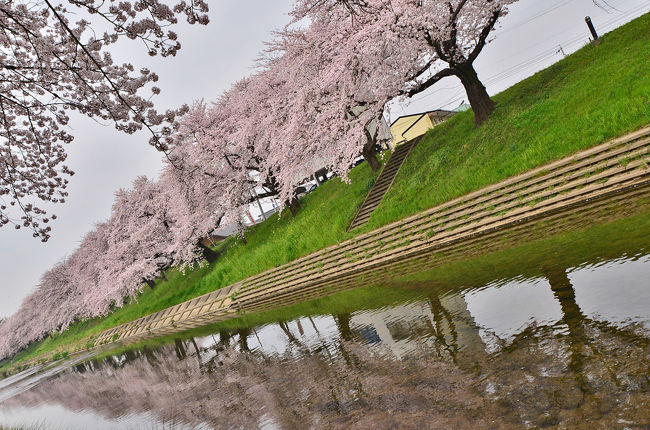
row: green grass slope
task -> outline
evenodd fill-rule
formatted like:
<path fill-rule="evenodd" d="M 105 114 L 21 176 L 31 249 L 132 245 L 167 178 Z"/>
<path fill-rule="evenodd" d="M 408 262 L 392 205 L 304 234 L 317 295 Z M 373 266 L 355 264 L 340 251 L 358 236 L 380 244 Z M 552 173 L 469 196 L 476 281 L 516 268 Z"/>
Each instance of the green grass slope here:
<path fill-rule="evenodd" d="M 490 120 L 478 129 L 473 126 L 473 112 L 467 111 L 430 131 L 423 142 L 413 150 L 397 176 L 393 186 L 371 218 L 366 229 L 372 229 L 554 160 L 650 124 L 650 13 L 604 36 L 599 47 L 589 45 L 559 62 L 495 96 L 497 108 Z"/>
<path fill-rule="evenodd" d="M 230 238 L 216 247 L 221 256 L 215 263 L 188 271 L 184 274 L 177 270 L 167 271 L 168 282 L 159 280 L 153 290 L 146 287 L 136 301 L 131 302 L 104 318 L 98 318 L 73 324 L 63 333 L 55 333 L 52 337 L 33 344 L 13 358 L 15 363 L 48 353 L 64 345 L 80 341 L 107 329 L 152 313 L 205 293 L 228 285 L 260 271 L 282 264 L 339 241 L 348 236 L 346 230 L 358 207 L 373 184 L 376 174 L 372 172 L 367 164 L 363 163 L 350 172 L 350 185 L 336 178 L 325 183 L 315 191 L 301 200 L 302 209 L 294 219 L 287 211 L 280 217 L 277 213 L 266 221 L 251 228 L 246 233 L 246 245 L 236 238 Z M 6 369 L 10 364 L 5 364 L 0 370 Z"/>
<path fill-rule="evenodd" d="M 109 328 L 228 285 L 252 275 L 295 259 L 358 234 L 378 227 L 548 162 L 650 124 L 650 13 L 604 36 L 599 47 L 588 46 L 494 97 L 498 107 L 490 120 L 480 128 L 474 128 L 472 111 L 462 113 L 428 133 L 411 154 L 400 171 L 393 186 L 366 226 L 350 234 L 346 229 L 376 177 L 365 163 L 350 172 L 351 184 L 346 184 L 337 179 L 331 180 L 303 199 L 301 212 L 294 219 L 286 212 L 282 217 L 274 216 L 246 232 L 246 244 L 231 239 L 220 246 L 222 254 L 217 262 L 184 274 L 172 270 L 168 275 L 169 282 L 159 282 L 154 290 L 146 289 L 138 299 L 104 318 L 74 324 L 68 331 L 31 346 L 16 357 L 17 361 L 44 354 L 62 345 L 82 339 Z"/>

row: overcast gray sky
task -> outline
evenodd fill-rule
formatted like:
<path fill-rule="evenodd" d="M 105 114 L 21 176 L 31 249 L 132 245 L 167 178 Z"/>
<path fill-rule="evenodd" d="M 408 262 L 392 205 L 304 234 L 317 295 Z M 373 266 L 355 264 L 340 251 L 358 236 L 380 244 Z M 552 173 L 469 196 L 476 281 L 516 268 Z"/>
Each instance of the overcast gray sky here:
<path fill-rule="evenodd" d="M 73 251 L 82 237 L 93 225 L 109 217 L 114 191 L 129 185 L 139 175 L 157 176 L 161 165 L 160 154 L 147 145 L 147 136 L 143 134 L 128 136 L 84 118 L 73 118 L 70 124 L 77 139 L 68 147 L 69 157 L 67 164 L 76 172 L 69 187 L 70 196 L 65 204 L 56 207 L 57 221 L 52 223 L 53 235 L 46 245 L 32 238 L 28 231 L 0 228 L 0 316 L 7 316 L 17 310 L 22 299 L 35 287 L 42 273 Z M 146 64 L 159 74 L 162 93 L 156 100 L 161 107 L 170 107 L 202 98 L 212 100 L 237 80 L 250 73 L 255 59 L 272 31 L 287 23 L 291 0 L 215 0 L 210 3 L 210 24 L 206 27 L 196 26 L 180 29 L 179 34 L 183 47 L 176 58 L 151 60 Z M 618 9 L 607 12 L 594 6 L 592 0 L 521 0 L 502 21 L 493 41 L 476 61 L 477 70 L 492 95 L 562 58 L 560 47 L 568 54 L 585 45 L 589 36 L 583 17 L 590 15 L 600 33 L 612 29 L 650 10 L 650 0 L 608 0 Z M 454 78 L 447 78 L 425 93 L 415 96 L 411 103 L 397 103 L 391 109 L 391 117 L 442 107 L 455 107 L 465 99 L 463 89 Z M 124 57 L 143 51 L 127 49 Z"/>

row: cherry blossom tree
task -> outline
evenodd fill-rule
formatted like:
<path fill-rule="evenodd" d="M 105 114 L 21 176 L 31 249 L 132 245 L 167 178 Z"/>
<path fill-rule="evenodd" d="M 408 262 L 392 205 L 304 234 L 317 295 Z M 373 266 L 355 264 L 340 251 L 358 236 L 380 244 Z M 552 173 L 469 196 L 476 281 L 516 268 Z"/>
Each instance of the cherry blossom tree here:
<path fill-rule="evenodd" d="M 236 219 L 243 209 L 255 200 L 280 195 L 281 182 L 278 177 L 279 169 L 272 158 L 281 148 L 271 145 L 281 125 L 279 114 L 271 108 L 278 102 L 277 84 L 269 81 L 269 73 L 257 73 L 236 83 L 214 103 L 196 102 L 182 121 L 169 155 L 168 168 L 163 176 L 176 177 L 175 184 L 169 185 L 187 191 L 197 189 L 193 197 L 185 196 L 186 200 L 196 205 L 204 205 L 203 211 L 193 210 L 193 214 L 221 213 L 231 220 Z M 195 229 L 201 219 L 196 219 L 191 228 Z M 295 201 L 288 192 L 287 201 Z M 293 166 L 300 166 L 296 159 Z M 206 229 L 197 229 L 205 233 Z"/>
<path fill-rule="evenodd" d="M 431 60 L 423 63 L 429 75 L 415 77 L 418 83 L 409 90 L 408 95 L 411 96 L 428 88 L 445 77 L 454 76 L 458 78 L 464 87 L 475 116 L 475 122 L 477 126 L 486 121 L 495 108 L 494 103 L 489 96 L 474 67 L 474 62 L 480 54 L 488 41 L 488 37 L 499 19 L 507 13 L 507 7 L 517 0 L 459 0 L 448 2 L 428 0 L 415 7 L 411 4 L 406 19 L 397 24 L 408 33 L 414 26 L 428 46 Z M 425 17 L 417 15 L 420 9 L 424 10 Z M 436 63 L 447 65 L 439 68 Z M 431 72 L 432 68 L 438 71 Z"/>
<path fill-rule="evenodd" d="M 85 235 L 78 248 L 68 258 L 73 283 L 81 288 L 83 293 L 76 306 L 84 310 L 86 316 L 104 315 L 108 313 L 112 304 L 119 306 L 123 305 L 124 295 L 114 289 L 113 280 L 108 276 L 109 270 L 108 265 L 110 260 L 106 258 L 109 250 L 110 225 L 107 221 L 95 225 L 94 229 Z"/>
<path fill-rule="evenodd" d="M 113 123 L 118 130 L 131 134 L 144 128 L 151 134 L 150 144 L 163 151 L 166 147 L 166 140 L 172 132 L 177 114 L 184 112 L 185 108 L 158 113 L 146 92 L 157 94 L 160 90 L 154 85 L 159 76 L 147 69 L 136 71 L 133 64 L 117 64 L 111 54 L 117 43 L 125 39 L 135 40 L 143 44 L 148 55 L 174 56 L 181 47 L 173 28 L 182 15 L 189 23 L 207 24 L 207 4 L 202 0 L 181 1 L 170 6 L 157 0 L 110 2 L 95 0 L 68 0 L 60 4 L 49 0 L 11 1 L 2 4 L 0 16 L 0 78 L 0 136 L 3 142 L 0 148 L 0 226 L 11 224 L 31 229 L 34 236 L 46 242 L 52 229 L 46 224 L 52 219 L 38 203 L 63 203 L 67 195 L 68 177 L 74 173 L 64 163 L 67 156 L 64 146 L 74 139 L 67 127 L 72 110 L 102 122 Z"/>
<path fill-rule="evenodd" d="M 226 132 L 224 142 L 230 152 L 227 157 L 229 166 L 244 173 L 249 188 L 260 187 L 265 191 L 257 197 L 278 196 L 283 205 L 287 206 L 295 216 L 300 206 L 293 192 L 297 181 L 296 175 L 303 177 L 310 175 L 304 171 L 305 160 L 300 151 L 305 148 L 300 140 L 282 141 L 287 136 L 282 133 L 293 124 L 287 124 L 292 119 L 290 101 L 286 99 L 287 91 L 286 80 L 291 78 L 286 76 L 278 78 L 278 75 L 267 69 L 259 72 L 246 79 L 239 82 L 221 98 L 215 108 L 228 113 L 220 123 L 225 125 Z"/>
<path fill-rule="evenodd" d="M 4 325 L 0 326 L 0 357 L 7 357 L 24 348 L 33 342 L 42 339 L 50 333 L 67 328 L 71 322 L 85 314 L 84 309 L 80 304 L 84 292 L 72 282 L 69 261 L 64 260 L 45 273 L 36 289 L 23 300 L 19 311 L 10 317 Z M 43 312 L 43 307 L 47 307 L 47 312 Z"/>
<path fill-rule="evenodd" d="M 215 188 L 210 177 L 202 174 L 199 170 L 190 168 L 188 164 L 183 164 L 183 168 L 167 166 L 160 179 L 161 185 L 165 187 L 165 192 L 169 194 L 169 211 L 175 222 L 171 226 L 171 241 L 169 245 L 171 264 L 184 268 L 202 259 L 212 262 L 218 257 L 208 248 L 201 244 L 201 240 L 209 235 L 220 223 L 224 216 L 224 212 L 227 210 L 220 199 L 219 188 Z M 181 163 L 181 158 L 174 158 L 177 163 Z M 177 150 L 174 154 L 178 157 L 179 153 Z M 184 161 L 190 163 L 189 159 Z"/>
<path fill-rule="evenodd" d="M 268 91 L 256 104 L 266 104 L 270 106 L 255 120 L 266 133 L 265 139 L 270 142 L 269 161 L 278 171 L 277 176 L 284 195 L 290 192 L 298 181 L 323 166 L 345 177 L 356 157 L 362 154 L 374 171 L 381 167 L 374 150 L 380 138 L 380 125 L 387 104 L 404 87 L 403 69 L 417 59 L 418 52 L 408 51 L 394 43 L 373 43 L 383 37 L 384 27 L 374 26 L 376 33 L 358 32 L 343 19 L 345 12 L 334 9 L 340 16 L 314 20 L 308 28 L 280 32 L 267 52 L 268 58 L 264 63 Z"/>
<path fill-rule="evenodd" d="M 67 328 L 72 321 L 84 314 L 84 310 L 78 305 L 82 298 L 83 291 L 73 282 L 70 269 L 69 260 L 64 260 L 53 267 L 44 274 L 35 293 L 35 299 L 39 304 L 47 303 L 48 311 L 39 313 L 39 317 L 41 328 L 44 332 L 50 332 Z"/>
<path fill-rule="evenodd" d="M 359 34 L 375 35 L 375 44 L 364 44 L 365 48 L 387 43 L 396 43 L 394 53 L 401 46 L 408 50 L 420 49 L 419 59 L 411 63 L 410 73 L 404 75 L 403 88 L 399 95 L 412 96 L 430 87 L 445 77 L 454 76 L 461 80 L 475 115 L 475 122 L 477 126 L 486 121 L 495 107 L 474 68 L 474 62 L 485 46 L 498 20 L 506 14 L 509 6 L 517 0 L 453 0 L 449 1 L 431 0 L 366 0 L 342 7 L 340 0 L 299 0 L 293 13 L 296 21 L 306 18 L 313 22 L 324 21 L 327 25 L 338 26 L 341 21 L 341 11 L 352 17 L 350 25 Z M 379 32 L 377 27 L 384 29 L 384 33 Z"/>
<path fill-rule="evenodd" d="M 135 180 L 131 189 L 118 191 L 109 222 L 109 250 L 106 256 L 108 269 L 112 272 L 109 276 L 121 290 L 133 295 L 139 291 L 139 286 L 144 282 L 153 288 L 155 279 L 164 275 L 164 270 L 170 267 L 172 250 L 170 246 L 174 238 L 171 231 L 174 221 L 169 214 L 169 196 L 158 183 L 143 176 Z"/>
<path fill-rule="evenodd" d="M 184 265 L 189 264 L 203 257 L 210 261 L 217 257 L 209 249 L 201 244 L 201 239 L 205 238 L 224 220 L 232 221 L 238 217 L 242 208 L 250 198 L 249 189 L 251 181 L 247 165 L 249 149 L 238 151 L 226 140 L 228 125 L 220 126 L 220 121 L 225 120 L 227 114 L 219 109 L 232 109 L 224 104 L 220 104 L 220 108 L 209 106 L 202 102 L 196 102 L 183 120 L 173 142 L 160 179 L 161 185 L 170 196 L 170 212 L 176 221 L 172 228 L 174 256 L 174 264 Z"/>
<path fill-rule="evenodd" d="M 185 175 L 199 173 L 199 181 L 219 182 L 223 200 L 223 190 L 229 190 L 229 207 L 233 208 L 250 202 L 249 198 L 241 201 L 241 194 L 246 195 L 246 187 L 260 187 L 265 190 L 260 197 L 276 195 L 296 214 L 299 202 L 295 197 L 296 186 L 323 166 L 344 175 L 361 152 L 369 159 L 373 168 L 379 167 L 374 151 L 378 133 L 377 124 L 382 116 L 385 104 L 394 96 L 395 88 L 388 92 L 380 84 L 367 88 L 372 79 L 347 64 L 358 62 L 359 52 L 348 45 L 340 50 L 328 36 L 337 36 L 335 29 L 310 28 L 306 30 L 281 32 L 269 48 L 258 72 L 237 83 L 210 106 L 199 103 L 192 108 L 179 129 L 177 142 L 171 147 L 183 152 L 181 157 L 172 150 L 170 157 Z M 383 72 L 396 65 L 387 54 Z"/>

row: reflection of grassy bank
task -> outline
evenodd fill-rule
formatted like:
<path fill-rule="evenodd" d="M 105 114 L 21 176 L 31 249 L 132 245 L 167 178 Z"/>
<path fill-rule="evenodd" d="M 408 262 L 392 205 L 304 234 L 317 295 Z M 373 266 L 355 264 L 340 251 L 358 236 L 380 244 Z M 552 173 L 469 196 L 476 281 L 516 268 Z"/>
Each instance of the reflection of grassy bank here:
<path fill-rule="evenodd" d="M 417 285 L 435 280 L 437 284 L 453 289 L 461 286 L 469 288 L 518 277 L 542 277 L 544 268 L 557 267 L 568 269 L 623 257 L 632 257 L 636 255 L 645 255 L 650 253 L 650 206 L 645 198 L 646 210 L 630 217 L 609 223 L 572 231 L 548 238 L 530 242 L 511 248 L 456 262 L 411 275 L 401 277 L 399 285 Z M 545 227 L 545 222 L 533 227 L 542 233 Z"/>
<path fill-rule="evenodd" d="M 142 315 L 157 311 L 156 306 L 166 307 L 163 303 L 174 304 L 179 292 L 188 290 L 196 281 L 200 279 L 211 269 L 208 266 L 188 272 L 186 276 L 176 270 L 172 270 L 167 273 L 169 287 L 156 288 L 152 290 L 147 287 L 138 301 L 119 309 L 104 318 L 97 318 L 73 324 L 63 333 L 53 333 L 52 336 L 31 345 L 25 350 L 17 354 L 12 361 L 18 363 L 44 354 L 53 353 L 59 350 L 67 345 L 83 341 L 91 336 L 114 326 L 136 319 Z M 5 370 L 11 366 L 11 361 L 0 367 L 0 371 Z"/>
<path fill-rule="evenodd" d="M 332 295 L 269 311 L 251 314 L 166 337 L 145 341 L 103 354 L 103 356 L 112 355 L 124 350 L 166 345 L 176 338 L 199 337 L 223 331 L 231 333 L 280 321 L 289 321 L 303 317 L 347 314 L 362 310 L 376 309 L 412 301 L 430 295 L 433 289 L 438 296 L 515 278 L 541 276 L 544 268 L 553 267 L 570 268 L 625 257 L 650 253 L 650 206 L 645 205 L 646 210 L 641 210 L 629 217 L 608 223 L 570 231 L 547 238 L 533 241 L 504 250 L 448 264 L 426 271 L 419 265 L 413 268 L 414 274 L 387 280 L 378 284 L 341 292 Z M 541 233 L 547 226 L 543 221 L 532 227 Z M 650 203 L 646 197 L 644 204 Z"/>
<path fill-rule="evenodd" d="M 606 36 L 598 49 L 588 46 L 558 63 L 496 96 L 498 107 L 492 119 L 479 129 L 474 129 L 471 112 L 465 112 L 429 133 L 414 151 L 399 174 L 394 186 L 367 225 L 359 231 L 366 231 L 521 172 L 650 123 L 650 76 L 647 72 L 647 59 L 650 55 L 650 14 Z M 64 345 L 85 339 L 106 329 L 168 307 L 210 291 L 223 287 L 267 269 L 275 267 L 351 237 L 345 230 L 372 183 L 374 175 L 364 163 L 349 173 L 352 183 L 348 186 L 336 179 L 325 184 L 303 200 L 303 209 L 295 219 L 286 214 L 278 219 L 277 215 L 247 232 L 245 245 L 231 240 L 216 264 L 192 271 L 186 278 L 176 271 L 169 272 L 169 282 L 160 282 L 154 291 L 147 288 L 136 302 L 128 305 L 105 318 L 75 324 L 68 331 L 33 346 L 16 357 L 18 361 L 49 353 Z"/>
<path fill-rule="evenodd" d="M 374 181 L 374 175 L 365 162 L 350 173 L 351 184 L 347 185 L 337 178 L 327 182 L 302 200 L 303 210 L 294 218 L 286 211 L 281 218 L 275 214 L 266 222 L 257 225 L 246 232 L 247 245 L 243 245 L 233 237 L 216 247 L 222 253 L 217 263 L 190 271 L 185 276 L 177 270 L 167 271 L 168 282 L 159 280 L 153 290 L 146 287 L 136 302 L 130 303 L 103 318 L 99 318 L 73 324 L 62 334 L 55 333 L 52 337 L 32 345 L 15 357 L 14 362 L 19 362 L 50 353 L 66 345 L 81 341 L 110 328 L 169 307 L 194 297 L 230 284 L 258 272 L 281 264 L 340 241 L 347 235 L 346 230 L 349 222 Z M 4 370 L 9 366 L 2 366 L 0 371 Z"/>
<path fill-rule="evenodd" d="M 368 285 L 368 286 L 341 292 L 328 296 L 272 310 L 242 315 L 236 318 L 186 331 L 181 333 L 143 341 L 125 347 L 121 347 L 99 355 L 93 359 L 114 355 L 127 350 L 166 345 L 178 338 L 199 337 L 205 336 L 223 331 L 231 333 L 280 321 L 289 321 L 302 317 L 344 314 L 354 311 L 374 309 L 406 302 L 417 296 L 409 289 L 395 288 L 391 286 L 377 285 Z"/>

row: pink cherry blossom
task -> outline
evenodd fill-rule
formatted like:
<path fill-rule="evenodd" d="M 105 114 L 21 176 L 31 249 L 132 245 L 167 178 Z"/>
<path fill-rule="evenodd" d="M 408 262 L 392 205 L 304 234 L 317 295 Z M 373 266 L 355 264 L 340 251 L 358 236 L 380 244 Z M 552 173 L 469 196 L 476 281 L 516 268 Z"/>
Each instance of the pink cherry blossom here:
<path fill-rule="evenodd" d="M 136 40 L 144 45 L 148 55 L 174 56 L 181 47 L 173 30 L 181 15 L 190 23 L 207 24 L 207 4 L 203 0 L 181 1 L 171 6 L 155 0 L 144 2 L 126 0 L 118 3 L 95 0 L 68 0 L 63 3 L 53 3 L 48 0 L 31 1 L 4 1 L 0 18 L 0 44 L 2 51 L 0 58 L 0 136 L 4 142 L 0 148 L 0 226 L 9 225 L 31 229 L 34 236 L 46 242 L 52 229 L 46 224 L 55 216 L 48 216 L 41 203 L 64 203 L 69 178 L 73 173 L 65 163 L 67 156 L 65 146 L 75 138 L 67 128 L 71 110 L 113 125 L 119 130 L 131 134 L 144 128 L 151 133 L 151 144 L 162 150 L 166 149 L 166 141 L 173 129 L 176 115 L 185 111 L 185 107 L 161 113 L 155 110 L 148 93 L 161 91 L 153 84 L 159 79 L 156 74 L 146 69 L 136 71 L 131 64 L 116 64 L 111 56 L 112 45 L 125 38 Z"/>

